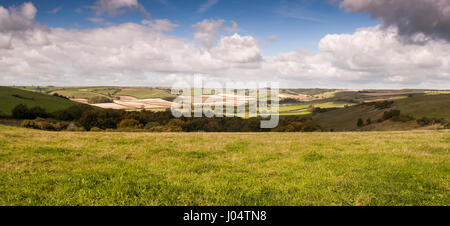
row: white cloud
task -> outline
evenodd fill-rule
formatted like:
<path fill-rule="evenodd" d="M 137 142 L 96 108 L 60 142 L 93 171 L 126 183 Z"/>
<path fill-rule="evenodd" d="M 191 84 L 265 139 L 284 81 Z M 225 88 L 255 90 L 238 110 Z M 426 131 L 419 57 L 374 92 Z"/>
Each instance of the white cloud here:
<path fill-rule="evenodd" d="M 169 20 L 167 19 L 157 19 L 155 20 L 143 20 L 142 23 L 143 24 L 148 26 L 152 28 L 153 30 L 158 31 L 171 31 L 175 28 L 179 26 L 180 25 L 174 24 Z"/>
<path fill-rule="evenodd" d="M 3 8 L 5 7 L 0 6 L 0 31 L 20 30 L 24 30 L 31 27 L 33 25 L 35 16 L 37 12 L 37 10 L 32 3 L 26 2 L 19 8 L 12 7 L 8 9 Z"/>
<path fill-rule="evenodd" d="M 232 35 L 234 36 L 229 36 L 223 37 L 219 40 L 217 46 L 212 49 L 212 51 L 216 58 L 221 59 L 228 62 L 239 63 L 253 63 L 262 61 L 262 56 L 259 48 L 257 40 L 250 36 L 241 36 L 237 34 Z"/>
<path fill-rule="evenodd" d="M 93 6 L 89 7 L 94 10 L 97 16 L 100 16 L 104 14 L 108 14 L 110 16 L 116 16 L 122 14 L 128 10 L 140 11 L 141 12 L 147 17 L 151 16 L 150 15 L 147 11 L 138 1 L 139 0 L 97 0 Z"/>
<path fill-rule="evenodd" d="M 210 20 L 206 19 L 192 26 L 197 30 L 194 34 L 194 39 L 197 41 L 201 42 L 205 47 L 210 48 L 214 45 L 214 40 L 225 20 L 221 19 L 215 20 Z"/>
<path fill-rule="evenodd" d="M 319 45 L 320 49 L 330 55 L 333 66 L 337 68 L 358 76 L 363 81 L 396 81 L 405 84 L 419 85 L 435 79 L 449 79 L 450 65 L 450 59 L 448 54 L 450 51 L 450 45 L 443 41 L 430 41 L 423 45 L 407 44 L 400 41 L 398 32 L 396 28 L 383 29 L 379 26 L 375 27 L 360 29 L 352 35 L 328 35 L 320 41 Z"/>

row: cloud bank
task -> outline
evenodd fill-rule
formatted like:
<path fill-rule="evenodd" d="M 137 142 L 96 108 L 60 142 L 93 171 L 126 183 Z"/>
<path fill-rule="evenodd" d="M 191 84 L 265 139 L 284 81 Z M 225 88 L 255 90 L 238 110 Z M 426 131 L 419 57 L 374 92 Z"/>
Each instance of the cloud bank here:
<path fill-rule="evenodd" d="M 140 11 L 141 12 L 147 17 L 151 16 L 150 15 L 147 11 L 138 1 L 139 0 L 97 0 L 93 6 L 90 6 L 91 9 L 95 11 L 96 15 L 99 16 L 106 14 L 112 17 L 112 16 L 116 16 L 124 13 L 128 10 Z"/>
<path fill-rule="evenodd" d="M 428 37 L 442 39 L 450 41 L 450 0 L 343 0 L 340 5 L 341 7 L 353 12 L 365 12 L 370 13 L 373 17 L 382 19 L 386 27 L 393 26 L 397 27 L 400 35 L 406 38 L 420 34 L 424 34 Z"/>
<path fill-rule="evenodd" d="M 375 88 L 398 88 L 403 87 L 450 88 L 450 43 L 440 40 L 431 40 L 420 46 L 399 41 L 400 30 L 394 27 L 387 29 L 381 26 L 362 28 L 351 34 L 334 34 L 325 36 L 319 43 L 320 53 L 313 53 L 302 50 L 283 53 L 271 57 L 263 56 L 257 39 L 251 36 L 244 36 L 237 33 L 218 37 L 226 20 L 203 20 L 192 26 L 196 29 L 193 41 L 164 33 L 177 27 L 169 20 L 145 20 L 140 23 L 127 23 L 99 28 L 79 30 L 75 29 L 49 28 L 34 21 L 37 10 L 31 3 L 26 3 L 19 7 L 6 9 L 0 6 L 0 80 L 2 85 L 137 85 L 142 86 L 171 85 L 178 80 L 189 80 L 193 74 L 201 73 L 208 80 L 221 82 L 241 80 L 254 81 L 280 81 L 282 87 Z"/>

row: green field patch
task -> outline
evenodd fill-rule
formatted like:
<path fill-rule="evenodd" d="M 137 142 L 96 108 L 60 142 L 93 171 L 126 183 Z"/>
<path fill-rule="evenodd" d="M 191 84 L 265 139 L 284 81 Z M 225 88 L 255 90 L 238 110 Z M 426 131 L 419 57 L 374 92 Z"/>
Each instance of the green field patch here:
<path fill-rule="evenodd" d="M 211 154 L 210 152 L 202 151 L 191 151 L 189 152 L 183 152 L 183 155 L 190 158 L 201 159 L 209 157 Z"/>
<path fill-rule="evenodd" d="M 440 147 L 430 146 L 428 145 L 422 148 L 421 149 L 428 153 L 435 154 L 443 154 L 448 155 L 449 153 L 449 147 Z"/>
<path fill-rule="evenodd" d="M 320 154 L 316 152 L 312 152 L 305 154 L 303 157 L 304 160 L 308 162 L 312 162 L 319 161 L 325 158 L 324 155 Z"/>
<path fill-rule="evenodd" d="M 164 144 L 150 145 L 147 150 L 152 153 L 175 153 L 178 151 L 174 148 L 176 147 L 172 144 L 166 143 L 168 144 Z"/>
<path fill-rule="evenodd" d="M 122 139 L 114 140 L 110 143 L 113 145 L 135 145 L 139 144 L 143 142 L 143 140 L 139 139 L 132 139 L 120 138 Z"/>
<path fill-rule="evenodd" d="M 216 171 L 220 170 L 220 168 L 217 164 L 209 163 L 202 163 L 198 164 L 194 164 L 192 167 L 190 167 L 189 171 L 198 174 L 202 174 Z"/>
<path fill-rule="evenodd" d="M 225 146 L 225 150 L 229 152 L 234 152 L 243 151 L 247 149 L 250 144 L 250 142 L 248 141 L 238 141 L 230 143 Z"/>
<path fill-rule="evenodd" d="M 74 153 L 78 152 L 78 150 L 66 148 L 50 147 L 29 147 L 24 150 L 26 151 L 31 151 L 38 154 L 51 155 L 61 155 Z"/>

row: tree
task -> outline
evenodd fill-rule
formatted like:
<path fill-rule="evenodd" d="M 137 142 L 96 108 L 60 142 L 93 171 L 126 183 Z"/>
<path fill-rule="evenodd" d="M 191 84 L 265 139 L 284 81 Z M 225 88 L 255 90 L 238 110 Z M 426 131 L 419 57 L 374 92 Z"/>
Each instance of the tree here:
<path fill-rule="evenodd" d="M 358 127 L 363 127 L 364 125 L 363 119 L 361 118 L 359 118 L 357 124 Z"/>
<path fill-rule="evenodd" d="M 79 120 L 80 125 L 82 125 L 88 132 L 91 128 L 96 127 L 103 129 L 105 128 L 104 125 L 103 126 L 106 116 L 105 112 L 97 110 L 90 110 L 85 112 L 84 112 Z"/>
<path fill-rule="evenodd" d="M 372 124 L 371 118 L 368 118 L 366 121 L 367 126 L 368 125 Z"/>
<path fill-rule="evenodd" d="M 38 106 L 37 106 L 35 107 L 34 107 L 29 110 L 30 114 L 30 117 L 37 118 L 37 117 L 44 118 L 48 118 L 49 114 L 46 111 L 46 110 Z"/>
<path fill-rule="evenodd" d="M 31 116 L 30 111 L 26 105 L 22 104 L 18 104 L 12 111 L 12 116 L 17 119 L 35 119 Z"/>

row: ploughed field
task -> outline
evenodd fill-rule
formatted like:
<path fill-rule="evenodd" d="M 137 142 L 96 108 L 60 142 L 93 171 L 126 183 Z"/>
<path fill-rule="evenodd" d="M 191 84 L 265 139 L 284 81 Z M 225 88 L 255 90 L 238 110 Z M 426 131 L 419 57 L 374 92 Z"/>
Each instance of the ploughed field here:
<path fill-rule="evenodd" d="M 379 132 L 337 133 L 140 133 L 78 132 L 49 132 L 0 126 L 0 205 L 450 205 L 450 134 L 449 130 L 435 131 Z"/>

